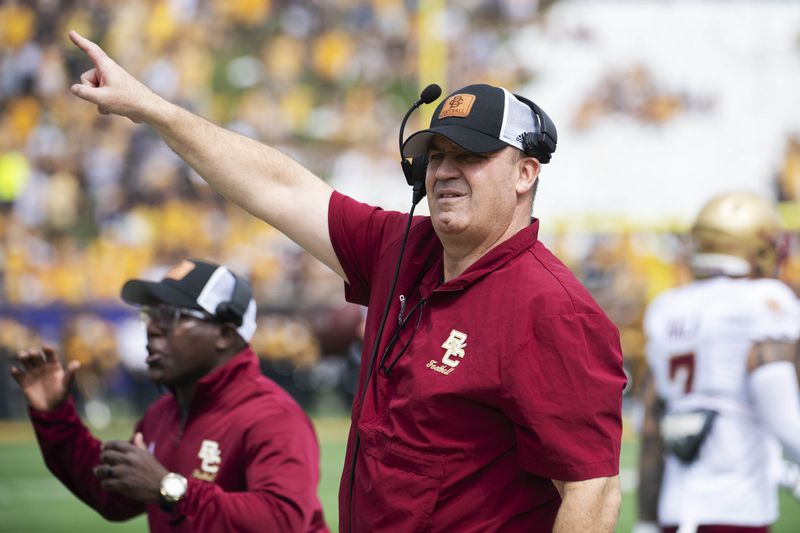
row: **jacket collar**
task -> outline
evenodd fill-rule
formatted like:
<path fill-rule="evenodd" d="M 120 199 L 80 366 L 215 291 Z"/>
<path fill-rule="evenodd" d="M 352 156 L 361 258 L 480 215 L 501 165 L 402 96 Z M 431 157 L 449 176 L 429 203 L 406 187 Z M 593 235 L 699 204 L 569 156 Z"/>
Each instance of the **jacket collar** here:
<path fill-rule="evenodd" d="M 243 350 L 236 354 L 224 364 L 198 380 L 194 394 L 191 409 L 196 409 L 209 402 L 217 402 L 224 406 L 224 400 L 231 396 L 231 391 L 235 388 L 234 384 L 261 374 L 257 356 L 249 344 Z"/>

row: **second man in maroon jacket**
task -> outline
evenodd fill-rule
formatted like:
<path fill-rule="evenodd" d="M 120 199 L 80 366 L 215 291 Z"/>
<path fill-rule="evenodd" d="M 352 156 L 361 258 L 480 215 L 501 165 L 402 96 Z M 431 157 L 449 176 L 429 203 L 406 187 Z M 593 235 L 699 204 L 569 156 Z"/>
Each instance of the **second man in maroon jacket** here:
<path fill-rule="evenodd" d="M 11 371 L 29 402 L 30 414 L 47 467 L 75 494 L 109 520 L 121 521 L 147 512 L 150 531 L 192 531 L 327 532 L 316 491 L 319 480 L 319 448 L 310 420 L 290 396 L 260 372 L 257 358 L 248 343 L 254 332 L 256 309 L 248 283 L 224 267 L 202 261 L 183 261 L 158 282 L 131 280 L 123 288 L 121 297 L 129 303 L 140 306 L 147 325 L 149 374 L 153 382 L 171 390 L 154 403 L 137 425 L 132 443 L 119 441 L 102 442 L 92 436 L 79 419 L 67 389 L 78 364 L 73 362 L 64 368 L 52 347 L 20 352 L 20 367 Z"/>

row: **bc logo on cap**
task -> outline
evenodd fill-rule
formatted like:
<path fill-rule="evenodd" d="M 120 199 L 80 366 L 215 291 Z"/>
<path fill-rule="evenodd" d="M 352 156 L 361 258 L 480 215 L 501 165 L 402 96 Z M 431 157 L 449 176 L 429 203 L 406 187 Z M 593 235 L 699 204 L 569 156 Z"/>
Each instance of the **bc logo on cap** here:
<path fill-rule="evenodd" d="M 475 95 L 467 94 L 457 94 L 448 98 L 443 105 L 438 117 L 439 120 L 449 117 L 464 117 L 468 116 L 474 103 L 476 98 Z"/>
<path fill-rule="evenodd" d="M 195 268 L 195 264 L 187 260 L 183 260 L 180 264 L 171 269 L 164 277 L 176 280 L 181 280 L 190 272 Z"/>

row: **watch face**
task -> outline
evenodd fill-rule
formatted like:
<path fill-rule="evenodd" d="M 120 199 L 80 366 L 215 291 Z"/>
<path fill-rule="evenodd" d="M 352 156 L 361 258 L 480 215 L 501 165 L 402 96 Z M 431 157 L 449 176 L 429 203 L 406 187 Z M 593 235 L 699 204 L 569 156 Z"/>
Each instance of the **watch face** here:
<path fill-rule="evenodd" d="M 178 474 L 170 473 L 163 478 L 161 484 L 161 491 L 166 500 L 172 501 L 176 501 L 182 497 L 187 488 L 187 480 Z"/>

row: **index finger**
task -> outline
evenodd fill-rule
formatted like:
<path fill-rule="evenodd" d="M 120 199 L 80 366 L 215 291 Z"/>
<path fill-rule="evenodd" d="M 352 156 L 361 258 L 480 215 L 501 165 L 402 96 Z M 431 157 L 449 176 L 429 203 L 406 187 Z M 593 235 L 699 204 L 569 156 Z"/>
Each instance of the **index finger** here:
<path fill-rule="evenodd" d="M 46 362 L 52 362 L 58 360 L 54 346 L 48 345 L 43 345 L 41 350 L 43 357 Z"/>
<path fill-rule="evenodd" d="M 26 350 L 19 350 L 16 354 L 15 358 L 18 363 L 22 365 L 25 370 L 30 370 L 39 367 L 45 363 L 46 359 L 42 351 L 36 348 L 31 348 Z"/>
<path fill-rule="evenodd" d="M 107 448 L 104 448 L 100 456 L 100 460 L 103 465 L 112 465 L 123 464 L 127 462 L 127 454 L 121 451 L 111 449 Z"/>
<path fill-rule="evenodd" d="M 82 50 L 96 63 L 101 60 L 108 57 L 99 45 L 84 37 L 74 30 L 70 30 L 68 35 L 70 39 L 76 46 Z"/>

